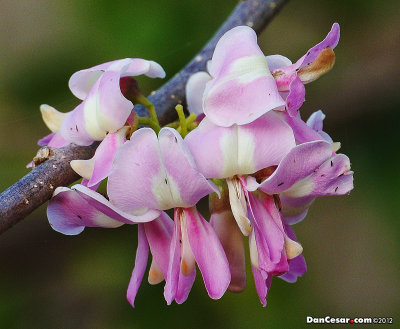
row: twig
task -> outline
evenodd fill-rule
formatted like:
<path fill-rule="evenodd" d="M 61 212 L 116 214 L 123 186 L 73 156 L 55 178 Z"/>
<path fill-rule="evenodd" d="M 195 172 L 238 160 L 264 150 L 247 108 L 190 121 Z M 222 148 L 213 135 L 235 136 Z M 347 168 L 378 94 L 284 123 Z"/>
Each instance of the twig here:
<path fill-rule="evenodd" d="M 88 147 L 79 147 L 75 145 L 70 145 L 58 150 L 51 150 L 52 154 L 49 159 L 40 164 L 16 183 L 0 194 L 0 233 L 4 232 L 45 202 L 50 199 L 55 188 L 59 186 L 67 186 L 79 178 L 69 165 L 70 161 L 74 159 L 88 159 L 92 157 L 99 143 L 95 143 Z M 176 118 L 175 106 L 179 103 L 185 103 L 185 85 L 190 75 L 196 72 L 205 70 L 207 62 L 211 57 L 218 39 L 228 30 L 239 25 L 249 25 L 259 34 L 288 0 L 249 0 L 239 3 L 231 14 L 209 42 L 205 46 L 184 68 L 148 98 L 154 104 L 162 125 L 171 122 Z M 141 116 L 146 114 L 144 107 L 138 106 L 134 108 Z"/>

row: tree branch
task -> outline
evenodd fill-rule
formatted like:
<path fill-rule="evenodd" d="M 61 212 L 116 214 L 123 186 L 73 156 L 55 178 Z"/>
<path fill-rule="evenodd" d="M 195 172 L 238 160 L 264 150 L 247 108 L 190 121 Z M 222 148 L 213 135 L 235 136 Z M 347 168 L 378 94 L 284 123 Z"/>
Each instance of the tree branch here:
<path fill-rule="evenodd" d="M 35 209 L 50 199 L 55 188 L 59 186 L 68 186 L 80 177 L 69 166 L 70 161 L 74 159 L 90 159 L 93 155 L 99 143 L 95 143 L 88 147 L 77 146 L 72 144 L 60 149 L 51 149 L 48 159 L 36 167 L 16 183 L 0 194 L 0 233 L 4 232 L 29 214 Z M 239 3 L 231 14 L 209 42 L 205 46 L 184 68 L 153 94 L 149 98 L 157 110 L 162 125 L 171 122 L 177 117 L 174 108 L 176 104 L 185 102 L 185 86 L 189 76 L 196 72 L 206 70 L 206 63 L 211 57 L 217 42 L 224 33 L 235 26 L 244 25 L 249 25 L 259 34 L 288 0 L 248 0 Z M 135 106 L 135 110 L 141 115 L 146 115 L 145 109 L 140 106 Z"/>

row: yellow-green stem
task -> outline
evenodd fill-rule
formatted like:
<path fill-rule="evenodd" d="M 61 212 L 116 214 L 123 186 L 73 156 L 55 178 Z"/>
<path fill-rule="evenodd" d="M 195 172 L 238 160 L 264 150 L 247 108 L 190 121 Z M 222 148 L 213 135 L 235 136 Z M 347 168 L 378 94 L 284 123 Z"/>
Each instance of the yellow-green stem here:
<path fill-rule="evenodd" d="M 155 109 L 154 105 L 143 95 L 142 94 L 137 96 L 136 95 L 135 99 L 138 103 L 146 107 L 149 113 L 150 117 L 150 119 L 155 123 L 152 125 L 157 127 L 157 129 L 152 128 L 158 133 L 161 128 L 159 122 Z"/>
<path fill-rule="evenodd" d="M 187 135 L 187 124 L 185 116 L 183 110 L 183 106 L 179 104 L 175 106 L 175 108 L 178 114 L 178 116 L 180 124 L 181 131 L 180 132 L 183 138 Z"/>
<path fill-rule="evenodd" d="M 158 134 L 158 133 L 160 130 L 160 126 L 150 118 L 148 117 L 138 117 L 138 124 L 141 125 L 145 125 L 151 128 Z"/>

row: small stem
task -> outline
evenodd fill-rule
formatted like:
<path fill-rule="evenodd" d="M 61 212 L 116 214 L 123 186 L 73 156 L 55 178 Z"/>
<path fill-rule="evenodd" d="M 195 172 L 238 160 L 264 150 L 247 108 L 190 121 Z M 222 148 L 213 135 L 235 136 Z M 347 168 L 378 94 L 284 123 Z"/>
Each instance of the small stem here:
<path fill-rule="evenodd" d="M 166 125 L 166 127 L 169 127 L 177 129 L 179 127 L 179 123 L 180 122 L 176 121 L 171 123 Z"/>
<path fill-rule="evenodd" d="M 160 126 L 150 118 L 148 117 L 138 117 L 138 124 L 141 125 L 145 125 L 151 128 L 158 134 L 158 133 L 160 130 Z"/>
<path fill-rule="evenodd" d="M 159 128 L 156 129 L 152 128 L 158 133 L 161 128 L 159 122 L 157 114 L 155 110 L 155 107 L 152 102 L 151 102 L 142 94 L 139 95 L 135 97 L 135 99 L 138 103 L 146 107 L 149 113 L 150 117 L 150 119 L 155 123 L 153 124 Z"/>
<path fill-rule="evenodd" d="M 197 117 L 198 116 L 194 113 L 192 113 L 186 118 L 186 122 L 189 127 L 196 119 Z"/>
<path fill-rule="evenodd" d="M 180 132 L 183 138 L 187 135 L 187 123 L 183 110 L 183 106 L 179 104 L 175 106 L 175 108 L 178 114 L 179 122 L 180 122 L 181 132 Z"/>

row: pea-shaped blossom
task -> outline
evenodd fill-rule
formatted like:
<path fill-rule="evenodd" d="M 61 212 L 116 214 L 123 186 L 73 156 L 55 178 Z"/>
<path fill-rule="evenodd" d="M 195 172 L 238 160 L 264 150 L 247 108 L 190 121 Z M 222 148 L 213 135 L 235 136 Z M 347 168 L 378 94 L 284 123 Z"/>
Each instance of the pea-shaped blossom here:
<path fill-rule="evenodd" d="M 249 123 L 271 110 L 284 105 L 284 101 L 279 94 L 274 79 L 269 70 L 267 61 L 257 43 L 257 37 L 254 30 L 246 26 L 238 26 L 225 33 L 217 43 L 209 68 L 212 79 L 208 81 L 204 91 L 203 104 L 205 114 L 215 124 L 226 127 L 236 124 L 240 125 Z"/>
<path fill-rule="evenodd" d="M 271 276 L 282 276 L 290 281 L 295 280 L 296 267 L 290 272 L 290 260 L 298 258 L 303 248 L 288 234 L 281 211 L 280 198 L 281 194 L 294 200 L 312 198 L 322 195 L 338 195 L 346 193 L 352 188 L 352 174 L 348 158 L 343 155 L 334 155 L 331 142 L 319 140 L 302 144 L 296 146 L 293 131 L 281 116 L 274 112 L 269 112 L 248 125 L 234 125 L 230 127 L 221 127 L 214 124 L 206 117 L 195 130 L 189 133 L 185 139 L 201 172 L 208 178 L 225 178 L 228 186 L 230 203 L 233 215 L 243 235 L 250 235 L 250 252 L 253 268 L 253 273 L 261 302 L 265 305 Z M 239 243 L 225 242 L 223 247 L 235 250 L 226 252 L 229 258 L 241 267 L 243 263 L 236 258 L 243 258 Z M 240 290 L 243 283 L 243 273 L 231 268 L 233 288 Z M 221 229 L 216 229 L 223 241 Z M 305 263 L 301 260 L 301 268 L 305 269 Z M 206 161 L 206 155 L 214 161 Z M 298 275 L 303 274 L 302 270 L 298 269 Z M 300 263 L 297 259 L 293 264 Z"/>
<path fill-rule="evenodd" d="M 305 91 L 304 84 L 314 81 L 334 67 L 335 55 L 333 51 L 339 40 L 339 26 L 336 22 L 324 40 L 312 48 L 294 64 L 286 57 L 279 55 L 264 56 L 257 44 L 257 39 L 254 31 L 246 26 L 240 26 L 232 29 L 223 36 L 218 43 L 212 58 L 207 67 L 209 73 L 199 72 L 192 75 L 187 84 L 186 88 L 189 110 L 195 113 L 205 113 L 211 121 L 220 126 L 229 126 L 233 124 L 245 124 L 251 122 L 270 110 L 287 110 L 290 116 L 295 116 L 305 99 Z"/>
<path fill-rule="evenodd" d="M 111 174 L 109 168 L 109 160 L 105 160 L 107 154 L 101 150 L 98 160 L 95 155 L 93 171 L 85 184 L 89 186 L 90 179 L 96 176 L 94 183 L 98 183 L 99 177 L 108 176 L 108 194 L 110 201 L 88 187 L 79 184 L 70 188 L 58 188 L 48 207 L 48 217 L 53 228 L 65 234 L 79 234 L 85 226 L 113 228 L 125 224 L 138 223 L 139 241 L 135 265 L 126 296 L 132 306 L 146 268 L 149 247 L 153 255 L 153 259 L 149 274 L 149 282 L 154 284 L 166 279 L 165 297 L 169 305 L 174 300 L 181 304 L 186 300 L 195 278 L 195 262 L 200 267 L 209 296 L 213 298 L 220 298 L 228 287 L 230 280 L 229 265 L 222 247 L 212 227 L 195 208 L 196 203 L 207 194 L 218 191 L 217 187 L 206 179 L 197 169 L 192 157 L 178 132 L 170 128 L 163 128 L 157 136 L 151 128 L 142 128 L 133 133 L 129 141 L 120 143 L 113 161 Z M 174 223 L 162 210 L 175 208 Z M 105 147 L 111 143 L 107 138 L 116 138 L 110 134 L 103 142 Z M 96 162 L 100 162 L 100 169 L 96 175 Z M 83 166 L 87 163 L 77 163 Z"/>
<path fill-rule="evenodd" d="M 275 55 L 267 56 L 267 60 L 270 67 L 271 72 L 275 79 L 279 91 L 285 93 L 286 101 L 286 107 L 288 112 L 291 116 L 295 116 L 305 99 L 305 89 L 304 84 L 310 83 L 329 71 L 333 66 L 335 62 L 335 55 L 333 50 L 338 44 L 340 36 L 340 29 L 338 23 L 334 23 L 330 31 L 327 35 L 324 40 L 319 43 L 308 50 L 304 56 L 303 56 L 293 64 L 286 57 L 279 55 Z"/>
<path fill-rule="evenodd" d="M 161 66 L 155 62 L 137 58 L 127 58 L 98 65 L 91 68 L 79 71 L 73 74 L 69 81 L 69 86 L 73 94 L 83 101 L 73 111 L 66 113 L 62 113 L 46 105 L 41 108 L 43 118 L 46 124 L 56 136 L 58 140 L 61 138 L 68 143 L 74 143 L 80 145 L 90 145 L 95 141 L 99 141 L 105 138 L 106 134 L 115 132 L 124 126 L 133 108 L 133 102 L 126 97 L 121 90 L 121 79 L 138 76 L 143 74 L 152 78 L 161 78 L 165 77 L 165 73 Z M 47 139 L 54 138 L 54 134 Z"/>
<path fill-rule="evenodd" d="M 200 269 L 209 295 L 213 298 L 220 298 L 225 291 L 230 281 L 229 267 L 222 247 L 215 233 L 210 225 L 195 208 L 195 204 L 203 197 L 212 192 L 218 191 L 217 187 L 208 181 L 199 171 L 185 143 L 177 131 L 170 128 L 163 128 L 157 137 L 153 130 L 144 127 L 133 134 L 131 140 L 125 143 L 118 151 L 113 164 L 114 168 L 108 179 L 108 193 L 111 203 L 127 212 L 140 208 L 163 210 L 174 208 L 174 229 L 171 242 L 168 272 L 163 274 L 166 279 L 165 298 L 169 304 L 174 300 L 182 302 L 179 292 L 184 284 L 184 290 L 189 290 L 193 281 L 196 261 Z"/>

